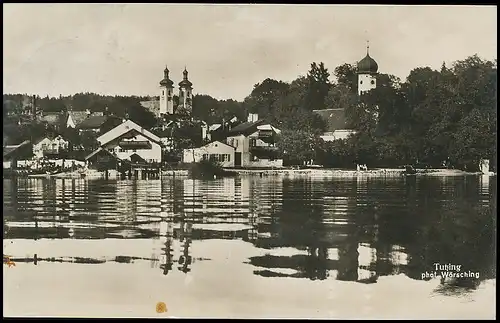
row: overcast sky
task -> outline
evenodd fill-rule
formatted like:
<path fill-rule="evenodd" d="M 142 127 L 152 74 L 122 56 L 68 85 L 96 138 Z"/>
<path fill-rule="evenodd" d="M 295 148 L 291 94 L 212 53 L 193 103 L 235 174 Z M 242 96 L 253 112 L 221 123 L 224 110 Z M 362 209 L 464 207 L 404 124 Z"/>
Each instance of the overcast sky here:
<path fill-rule="evenodd" d="M 300 75 L 306 74 L 311 62 L 323 62 L 330 71 L 340 64 L 353 63 L 363 58 L 366 52 L 366 40 L 370 39 L 370 54 L 378 63 L 380 72 L 392 74 L 405 79 L 411 69 L 420 66 L 439 67 L 443 61 L 449 63 L 476 53 L 489 60 L 496 58 L 497 36 L 496 7 L 464 6 L 418 6 L 246 5 L 84 4 L 3 4 L 3 55 L 3 75 L 4 93 L 25 93 L 54 96 L 86 92 L 129 95 L 157 95 L 165 64 L 169 67 L 172 80 L 177 84 L 181 79 L 184 66 L 188 69 L 195 93 L 208 94 L 220 99 L 231 98 L 241 100 L 251 92 L 253 85 L 268 77 L 289 82 Z"/>

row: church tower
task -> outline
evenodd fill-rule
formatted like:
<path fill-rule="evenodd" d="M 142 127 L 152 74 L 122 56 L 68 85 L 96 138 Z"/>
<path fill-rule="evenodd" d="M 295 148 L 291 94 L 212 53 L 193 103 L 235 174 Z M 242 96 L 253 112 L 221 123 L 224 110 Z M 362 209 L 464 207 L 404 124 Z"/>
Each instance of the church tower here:
<path fill-rule="evenodd" d="M 376 88 L 376 78 L 378 70 L 378 65 L 374 59 L 369 55 L 369 45 L 367 45 L 367 54 L 362 60 L 358 62 L 357 66 L 358 82 L 358 95 L 361 95 L 362 93 L 370 91 L 372 89 Z"/>
<path fill-rule="evenodd" d="M 165 114 L 173 114 L 174 110 L 173 99 L 173 81 L 169 79 L 169 71 L 167 66 L 164 71 L 164 78 L 160 82 L 160 104 L 159 111 L 160 115 Z"/>
<path fill-rule="evenodd" d="M 186 111 L 190 113 L 192 112 L 192 84 L 188 79 L 188 72 L 186 68 L 183 72 L 183 79 L 179 84 L 179 107 L 181 107 Z"/>

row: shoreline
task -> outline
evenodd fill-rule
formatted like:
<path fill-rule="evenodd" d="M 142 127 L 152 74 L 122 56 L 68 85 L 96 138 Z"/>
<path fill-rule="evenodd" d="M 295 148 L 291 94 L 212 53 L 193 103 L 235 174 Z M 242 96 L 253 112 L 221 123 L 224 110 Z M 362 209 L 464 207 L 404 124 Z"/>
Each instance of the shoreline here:
<path fill-rule="evenodd" d="M 245 169 L 225 168 L 226 170 L 230 170 L 242 175 L 257 175 L 261 176 L 280 175 L 299 175 L 322 176 L 356 177 L 359 176 L 405 176 L 405 169 L 396 169 L 384 168 L 362 171 L 343 169 L 328 169 L 322 168 L 300 169 L 277 168 L 275 169 Z M 446 169 L 416 169 L 416 173 L 407 175 L 407 177 L 434 176 L 466 176 L 473 175 L 496 176 L 496 173 L 484 174 L 477 172 L 468 172 L 460 170 Z"/>
<path fill-rule="evenodd" d="M 480 172 L 468 172 L 460 170 L 448 169 L 416 169 L 416 173 L 406 175 L 404 169 L 395 169 L 385 168 L 362 171 L 343 169 L 331 169 L 319 168 L 299 169 L 285 168 L 263 169 L 223 168 L 224 170 L 236 173 L 240 176 L 308 176 L 315 177 L 319 176 L 328 177 L 397 177 L 405 176 L 407 177 L 438 176 L 470 176 L 474 175 L 487 176 L 496 176 L 496 173 L 483 174 Z M 75 171 L 73 172 L 64 172 L 56 174 L 26 174 L 18 175 L 18 177 L 33 178 L 61 178 L 80 179 L 78 178 L 92 179 L 105 178 L 105 172 L 89 171 L 85 173 Z M 183 177 L 188 176 L 188 170 L 162 170 L 160 177 L 164 177 L 179 176 Z M 109 170 L 108 179 L 120 179 L 120 174 L 114 170 Z"/>

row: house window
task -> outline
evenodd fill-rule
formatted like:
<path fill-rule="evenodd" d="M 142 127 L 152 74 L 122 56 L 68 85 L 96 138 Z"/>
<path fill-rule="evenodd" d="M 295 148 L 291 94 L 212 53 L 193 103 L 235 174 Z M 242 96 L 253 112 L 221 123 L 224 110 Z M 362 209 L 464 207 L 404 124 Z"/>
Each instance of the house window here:
<path fill-rule="evenodd" d="M 252 138 L 250 140 L 250 145 L 251 147 L 255 147 L 256 145 L 256 139 Z"/>
<path fill-rule="evenodd" d="M 371 83 L 372 85 L 376 83 L 375 82 L 374 80 L 371 80 Z"/>
<path fill-rule="evenodd" d="M 230 156 L 230 154 L 226 154 L 225 157 L 226 155 L 226 161 L 229 162 L 231 161 Z"/>
<path fill-rule="evenodd" d="M 208 158 L 209 155 L 207 154 L 203 154 L 203 158 L 202 156 L 203 160 L 208 160 L 209 156 Z"/>
<path fill-rule="evenodd" d="M 164 96 L 165 95 L 165 91 L 162 91 L 162 95 Z"/>

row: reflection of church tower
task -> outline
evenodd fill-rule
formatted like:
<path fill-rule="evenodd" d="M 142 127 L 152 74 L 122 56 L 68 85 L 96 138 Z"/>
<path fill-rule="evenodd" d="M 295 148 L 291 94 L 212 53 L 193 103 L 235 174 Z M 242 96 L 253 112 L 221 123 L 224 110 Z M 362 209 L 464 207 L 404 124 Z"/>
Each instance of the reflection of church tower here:
<path fill-rule="evenodd" d="M 192 222 L 186 222 L 182 218 L 180 225 L 180 235 L 179 239 L 181 243 L 181 254 L 178 261 L 179 266 L 178 267 L 179 270 L 185 273 L 192 271 L 189 266 L 192 262 L 192 258 L 189 253 L 189 249 L 192 239 L 191 240 L 192 228 Z"/>
<path fill-rule="evenodd" d="M 376 88 L 376 78 L 378 69 L 378 65 L 374 59 L 369 55 L 369 45 L 367 45 L 367 54 L 362 60 L 358 62 L 357 66 L 358 80 L 358 95 L 361 95 L 362 93 L 370 91 L 372 89 Z"/>
<path fill-rule="evenodd" d="M 186 68 L 183 72 L 183 79 L 179 84 L 179 107 L 183 109 L 185 111 L 191 113 L 192 109 L 192 84 L 188 79 L 188 72 Z"/>
<path fill-rule="evenodd" d="M 172 221 L 168 221 L 167 225 L 166 236 L 166 240 L 164 246 L 161 250 L 164 252 L 165 258 L 163 262 L 160 266 L 161 269 L 163 269 L 163 275 L 167 275 L 172 268 L 173 262 L 173 226 Z"/>
<path fill-rule="evenodd" d="M 164 78 L 160 82 L 160 104 L 159 111 L 160 115 L 165 114 L 173 114 L 173 81 L 169 79 L 169 71 L 167 67 L 165 67 L 164 74 Z"/>

